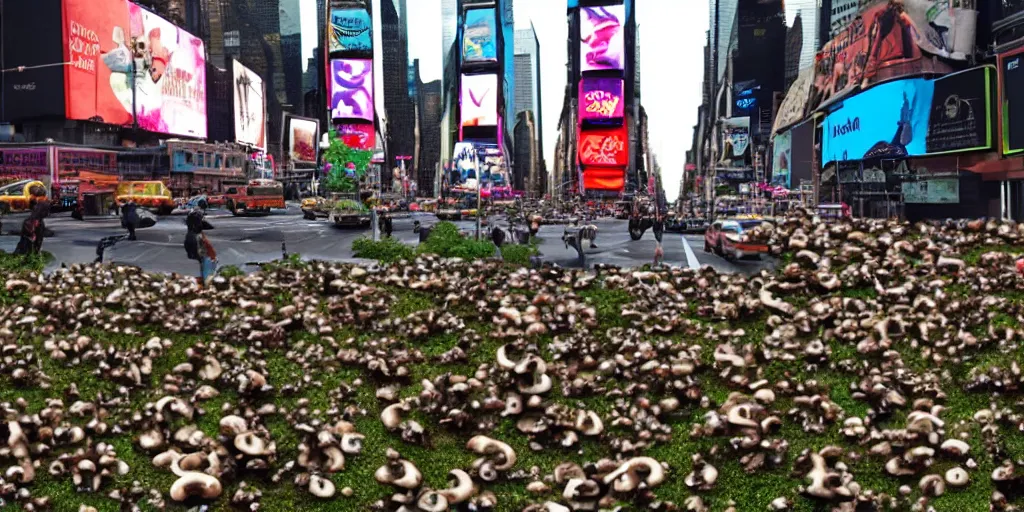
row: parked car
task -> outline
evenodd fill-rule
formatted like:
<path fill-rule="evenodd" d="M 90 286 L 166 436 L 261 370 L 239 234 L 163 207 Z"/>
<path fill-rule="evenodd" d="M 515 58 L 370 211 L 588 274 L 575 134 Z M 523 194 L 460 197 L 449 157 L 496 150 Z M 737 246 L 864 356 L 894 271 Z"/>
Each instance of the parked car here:
<path fill-rule="evenodd" d="M 745 219 L 741 220 L 720 220 L 713 223 L 705 232 L 704 241 L 704 252 L 713 252 L 729 260 L 748 258 L 759 258 L 761 254 L 767 253 L 769 249 L 767 245 L 762 243 L 751 241 L 745 232 L 759 225 L 764 221 L 760 219 Z"/>

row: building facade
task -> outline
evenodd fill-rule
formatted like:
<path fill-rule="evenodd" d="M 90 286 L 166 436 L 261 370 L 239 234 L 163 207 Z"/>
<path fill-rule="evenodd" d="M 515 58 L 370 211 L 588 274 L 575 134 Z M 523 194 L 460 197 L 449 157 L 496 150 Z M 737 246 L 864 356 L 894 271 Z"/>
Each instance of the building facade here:
<path fill-rule="evenodd" d="M 386 127 L 385 162 L 382 180 L 386 185 L 391 183 L 391 170 L 404 162 L 407 167 L 411 166 L 415 148 L 415 136 L 416 116 L 414 103 L 409 95 L 408 72 L 408 19 L 406 5 L 406 0 L 381 0 L 381 12 L 382 66 L 383 76 L 378 78 L 383 84 L 385 116 L 387 120 Z"/>
<path fill-rule="evenodd" d="M 517 111 L 515 141 L 515 174 L 521 174 L 523 183 L 529 183 L 534 189 L 529 193 L 538 194 L 536 179 L 530 180 L 529 176 L 535 176 L 547 173 L 543 163 L 544 148 L 543 141 L 542 88 L 541 84 L 540 47 L 532 21 L 529 28 L 516 30 L 515 37 L 515 103 Z M 537 151 L 537 155 L 530 154 L 523 163 L 519 161 L 519 155 L 523 154 L 523 148 L 519 148 L 523 129 L 519 126 L 527 120 L 518 116 L 523 112 L 532 112 L 529 122 L 533 127 L 533 139 L 525 141 L 528 151 Z"/>

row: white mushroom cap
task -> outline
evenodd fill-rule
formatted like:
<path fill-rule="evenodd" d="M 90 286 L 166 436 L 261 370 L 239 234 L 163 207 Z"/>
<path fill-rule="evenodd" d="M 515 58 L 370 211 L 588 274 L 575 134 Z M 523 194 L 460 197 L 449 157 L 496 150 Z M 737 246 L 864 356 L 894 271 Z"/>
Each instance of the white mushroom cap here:
<path fill-rule="evenodd" d="M 402 421 L 401 411 L 408 411 L 408 405 L 403 402 L 397 402 L 384 408 L 381 413 L 380 418 L 385 427 L 389 430 L 393 430 L 398 428 Z"/>
<path fill-rule="evenodd" d="M 753 405 L 748 403 L 734 405 L 727 413 L 727 419 L 729 423 L 739 427 L 750 428 L 758 428 L 759 424 L 753 419 Z"/>
<path fill-rule="evenodd" d="M 480 434 L 470 439 L 466 446 L 470 450 L 478 454 L 487 455 L 500 454 L 501 460 L 494 460 L 494 469 L 501 471 L 506 471 L 510 469 L 515 465 L 517 458 L 516 452 L 507 444 Z"/>
<path fill-rule="evenodd" d="M 345 458 L 342 450 L 334 446 L 329 446 L 323 450 L 327 458 L 327 462 L 324 470 L 331 473 L 338 472 L 344 469 L 345 462 Z"/>
<path fill-rule="evenodd" d="M 446 499 L 449 503 L 453 505 L 461 503 L 469 499 L 475 493 L 475 486 L 472 479 L 469 474 L 460 469 L 454 469 L 448 473 L 449 481 L 454 481 L 455 485 L 443 490 L 439 491 Z"/>
<path fill-rule="evenodd" d="M 949 454 L 956 456 L 963 456 L 968 454 L 970 450 L 970 445 L 962 440 L 956 439 L 948 439 L 941 444 L 940 449 Z"/>
<path fill-rule="evenodd" d="M 553 383 L 551 377 L 546 374 L 535 375 L 534 376 L 535 380 L 533 384 L 528 386 L 520 384 L 518 389 L 520 393 L 531 395 L 538 395 L 546 393 L 551 389 Z"/>
<path fill-rule="evenodd" d="M 950 485 L 956 487 L 966 486 L 969 481 L 969 474 L 963 468 L 955 467 L 948 470 L 945 474 L 946 482 Z"/>
<path fill-rule="evenodd" d="M 942 477 L 936 474 L 929 474 L 922 478 L 919 484 L 919 487 L 923 493 L 934 497 L 941 496 L 945 491 L 945 483 Z"/>
<path fill-rule="evenodd" d="M 334 483 L 329 479 L 316 475 L 311 475 L 308 488 L 310 493 L 319 498 L 327 499 L 334 496 L 336 488 Z"/>
<path fill-rule="evenodd" d="M 615 483 L 617 492 L 629 492 L 635 489 L 639 482 L 637 471 L 644 468 L 647 472 L 647 476 L 644 482 L 649 487 L 653 487 L 658 485 L 664 481 L 665 477 L 665 472 L 663 467 L 660 462 L 650 457 L 636 457 L 625 462 L 617 469 L 604 477 L 604 484 L 610 484 Z"/>
<path fill-rule="evenodd" d="M 363 446 L 362 442 L 365 437 L 363 434 L 355 433 L 346 433 L 342 435 L 340 445 L 341 449 L 344 453 L 351 454 L 359 454 L 362 450 Z"/>
<path fill-rule="evenodd" d="M 267 443 L 252 432 L 246 432 L 246 433 L 236 436 L 234 440 L 234 445 L 236 449 L 249 456 L 262 456 L 267 454 Z"/>
<path fill-rule="evenodd" d="M 511 360 L 507 355 L 507 345 L 503 345 L 497 349 L 496 356 L 498 366 L 503 369 L 509 371 L 514 370 L 516 366 L 516 362 Z"/>
<path fill-rule="evenodd" d="M 162 433 L 159 429 L 151 429 L 139 435 L 139 446 L 144 450 L 155 450 L 164 446 L 165 439 Z"/>
<path fill-rule="evenodd" d="M 599 415 L 593 411 L 581 411 L 583 410 L 577 412 L 575 427 L 582 435 L 592 436 L 600 435 L 603 431 L 603 423 Z"/>
<path fill-rule="evenodd" d="M 420 494 L 417 500 L 416 505 L 419 510 L 425 512 L 444 512 L 449 510 L 449 503 L 447 499 L 442 493 L 431 490 L 423 490 Z"/>
<path fill-rule="evenodd" d="M 226 436 L 237 436 L 249 431 L 249 427 L 245 419 L 236 415 L 227 415 L 220 419 L 219 426 L 220 432 Z"/>
<path fill-rule="evenodd" d="M 222 491 L 222 487 L 220 481 L 216 478 L 207 474 L 198 472 L 186 472 L 172 484 L 170 491 L 170 497 L 175 501 L 181 502 L 193 497 L 209 500 L 219 497 Z"/>
<path fill-rule="evenodd" d="M 398 459 L 399 460 L 387 463 L 377 469 L 374 475 L 375 479 L 380 483 L 410 490 L 419 487 L 422 481 L 422 476 L 418 468 L 408 460 Z"/>

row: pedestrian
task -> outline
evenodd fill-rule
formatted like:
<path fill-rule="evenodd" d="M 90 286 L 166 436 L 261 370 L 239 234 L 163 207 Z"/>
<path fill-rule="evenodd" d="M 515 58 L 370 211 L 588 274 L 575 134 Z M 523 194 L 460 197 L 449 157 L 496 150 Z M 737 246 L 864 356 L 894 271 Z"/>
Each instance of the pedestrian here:
<path fill-rule="evenodd" d="M 21 237 L 15 251 L 15 254 L 23 255 L 38 254 L 41 250 L 42 243 L 46 232 L 44 219 L 49 215 L 50 205 L 45 196 L 40 197 L 34 197 L 30 202 L 31 208 L 31 212 L 28 218 L 23 222 L 20 234 Z"/>
<path fill-rule="evenodd" d="M 203 285 L 207 284 L 216 272 L 217 264 L 216 252 L 203 230 L 213 228 L 204 219 L 204 212 L 197 208 L 189 213 L 186 219 L 187 232 L 184 243 L 187 257 L 200 263 L 200 278 Z"/>
<path fill-rule="evenodd" d="M 139 226 L 140 220 L 141 220 L 138 214 L 138 206 L 133 200 L 129 199 L 127 203 L 122 208 L 122 227 L 126 228 L 129 234 L 128 239 L 129 241 L 133 241 L 137 240 L 135 231 Z"/>
<path fill-rule="evenodd" d="M 654 254 L 653 268 L 660 268 L 662 261 L 664 257 L 664 251 L 661 242 L 657 242 Z"/>

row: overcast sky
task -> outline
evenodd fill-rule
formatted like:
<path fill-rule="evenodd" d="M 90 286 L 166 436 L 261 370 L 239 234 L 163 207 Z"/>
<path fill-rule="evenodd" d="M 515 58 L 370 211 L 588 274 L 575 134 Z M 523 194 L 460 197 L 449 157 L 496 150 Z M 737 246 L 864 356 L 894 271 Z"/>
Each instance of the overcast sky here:
<path fill-rule="evenodd" d="M 650 143 L 661 165 L 667 194 L 670 199 L 675 199 L 685 161 L 685 151 L 690 148 L 697 107 L 700 103 L 703 60 L 702 51 L 708 26 L 708 2 L 696 0 L 641 0 L 636 2 L 641 45 L 642 101 L 650 119 Z M 557 135 L 558 117 L 561 111 L 565 82 L 567 24 L 565 0 L 514 0 L 516 28 L 528 28 L 531 20 L 536 28 L 541 50 L 544 122 L 543 133 L 549 168 L 553 168 L 553 156 Z M 420 59 L 422 79 L 428 81 L 442 78 L 442 45 L 440 0 L 408 0 L 409 59 Z M 304 36 L 310 19 L 303 4 Z M 315 12 L 311 24 L 316 25 Z"/>

